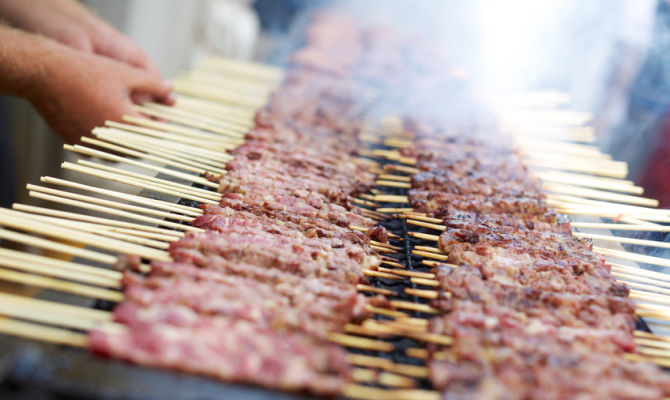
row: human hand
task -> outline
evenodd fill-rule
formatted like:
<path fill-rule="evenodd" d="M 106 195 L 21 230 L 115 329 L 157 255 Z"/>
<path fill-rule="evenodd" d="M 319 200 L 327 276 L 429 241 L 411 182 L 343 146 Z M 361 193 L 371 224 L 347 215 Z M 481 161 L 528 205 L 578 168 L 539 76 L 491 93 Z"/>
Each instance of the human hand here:
<path fill-rule="evenodd" d="M 120 120 L 123 115 L 139 115 L 132 109 L 133 99 L 139 94 L 156 101 L 171 103 L 170 84 L 157 78 L 152 74 L 106 57 L 74 50 L 65 46 L 52 42 L 50 51 L 43 53 L 41 59 L 33 60 L 43 66 L 43 71 L 26 92 L 26 97 L 42 115 L 52 129 L 68 143 L 78 143 L 81 136 L 89 135 L 93 127 L 102 125 L 105 120 L 112 119 Z"/>
<path fill-rule="evenodd" d="M 130 39 L 98 17 L 78 2 L 74 0 L 0 0 L 0 15 L 13 26 L 25 31 L 43 35 L 80 51 L 101 55 L 132 66 L 142 69 L 160 79 L 160 73 L 151 59 Z"/>

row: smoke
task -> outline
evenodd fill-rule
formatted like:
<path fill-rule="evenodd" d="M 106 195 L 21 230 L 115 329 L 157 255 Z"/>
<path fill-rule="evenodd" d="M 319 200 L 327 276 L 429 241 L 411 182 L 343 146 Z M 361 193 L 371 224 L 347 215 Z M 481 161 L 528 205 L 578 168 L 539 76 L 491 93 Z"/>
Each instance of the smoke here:
<path fill-rule="evenodd" d="M 599 113 L 604 103 L 612 103 L 607 98 L 616 82 L 619 67 L 630 62 L 629 57 L 641 57 L 650 44 L 656 0 L 541 0 L 432 0 L 410 1 L 402 0 L 366 1 L 344 0 L 336 4 L 369 24 L 387 24 L 397 31 L 423 38 L 440 49 L 448 58 L 446 69 L 460 67 L 467 72 L 471 86 L 482 92 L 534 90 L 548 88 L 555 88 L 571 93 L 574 108 Z"/>

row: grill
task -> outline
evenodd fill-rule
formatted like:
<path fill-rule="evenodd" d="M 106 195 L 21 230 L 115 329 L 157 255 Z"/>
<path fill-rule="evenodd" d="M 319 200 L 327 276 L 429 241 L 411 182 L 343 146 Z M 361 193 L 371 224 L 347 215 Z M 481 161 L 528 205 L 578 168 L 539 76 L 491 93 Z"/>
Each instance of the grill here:
<path fill-rule="evenodd" d="M 167 371 L 134 366 L 124 362 L 93 357 L 84 351 L 71 348 L 0 336 L 0 397 L 14 396 L 20 399 L 51 399 L 66 398 L 127 399 L 168 398 L 191 399 L 225 398 L 248 399 L 289 399 L 306 397 L 240 385 L 231 385 L 204 378 Z M 410 236 L 408 232 L 435 233 L 430 230 L 409 225 L 406 219 L 399 216 L 382 220 L 381 224 L 400 239 L 390 241 L 401 250 L 384 255 L 390 261 L 402 264 L 408 272 L 430 273 L 431 268 L 423 264 L 424 257 L 411 254 L 416 246 L 429 246 L 433 243 Z M 396 280 L 371 276 L 368 283 L 375 288 L 393 292 L 389 300 L 407 302 L 405 313 L 414 318 L 423 319 L 431 317 L 430 312 L 418 311 L 430 303 L 424 298 L 406 293 L 405 289 L 422 289 L 408 279 Z M 421 342 L 407 338 L 385 339 L 394 346 L 391 352 L 349 349 L 350 353 L 385 358 L 399 365 L 425 367 L 424 360 L 406 355 L 409 348 L 421 347 Z M 104 310 L 111 310 L 114 303 L 103 301 L 88 301 L 76 296 L 70 296 L 59 292 L 44 290 L 37 298 Z M 294 49 L 300 46 L 309 13 L 299 18 L 290 40 L 271 57 L 271 61 L 283 60 Z M 192 206 L 195 202 L 185 199 L 170 199 L 145 190 L 142 195 L 157 199 L 174 201 L 178 204 Z M 408 189 L 385 187 L 383 193 L 396 196 L 408 196 Z M 430 383 L 418 373 L 416 379 L 416 388 L 431 389 Z M 394 148 L 379 144 L 370 144 L 369 150 L 394 150 Z M 384 207 L 395 208 L 407 208 L 407 203 L 384 203 Z M 649 327 L 640 318 L 637 329 L 650 332 Z M 393 319 L 377 313 L 374 318 L 380 320 Z M 377 157 L 378 162 L 386 164 L 397 163 Z M 197 189 L 213 190 L 203 185 L 191 184 Z M 157 178 L 174 180 L 171 176 L 159 174 Z M 418 310 L 412 310 L 410 304 L 415 304 Z M 364 206 L 372 211 L 376 207 Z"/>

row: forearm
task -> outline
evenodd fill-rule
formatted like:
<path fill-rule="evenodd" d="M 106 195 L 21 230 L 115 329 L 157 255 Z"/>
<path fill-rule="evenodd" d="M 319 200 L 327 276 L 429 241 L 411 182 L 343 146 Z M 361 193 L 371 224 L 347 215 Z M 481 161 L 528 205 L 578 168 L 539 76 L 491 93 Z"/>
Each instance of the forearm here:
<path fill-rule="evenodd" d="M 58 52 L 58 44 L 41 36 L 23 32 L 13 28 L 0 24 L 0 93 L 30 98 L 40 87 L 49 73 L 49 66 L 54 54 Z"/>

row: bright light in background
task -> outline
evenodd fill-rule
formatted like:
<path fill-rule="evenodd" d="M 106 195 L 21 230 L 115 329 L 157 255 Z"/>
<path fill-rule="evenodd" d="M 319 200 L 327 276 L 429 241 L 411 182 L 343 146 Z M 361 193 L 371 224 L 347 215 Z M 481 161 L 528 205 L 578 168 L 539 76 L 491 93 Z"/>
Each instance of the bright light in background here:
<path fill-rule="evenodd" d="M 552 58 L 551 47 L 556 39 L 556 34 L 560 38 L 560 23 L 566 10 L 565 1 L 545 0 L 509 0 L 505 1 L 476 1 L 474 17 L 480 44 L 478 51 L 476 69 L 484 85 L 492 87 L 524 88 L 530 81 L 539 78 L 534 75 L 545 70 L 546 64 L 551 61 L 546 58 Z"/>

